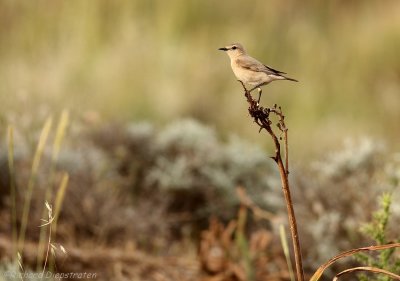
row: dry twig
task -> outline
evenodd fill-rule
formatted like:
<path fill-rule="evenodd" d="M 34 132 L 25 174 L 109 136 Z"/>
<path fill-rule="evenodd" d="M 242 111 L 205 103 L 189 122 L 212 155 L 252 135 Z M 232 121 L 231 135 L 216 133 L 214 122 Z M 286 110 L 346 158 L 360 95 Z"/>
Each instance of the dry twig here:
<path fill-rule="evenodd" d="M 288 129 L 284 121 L 285 117 L 280 107 L 275 104 L 272 108 L 265 108 L 259 105 L 259 103 L 252 98 L 250 91 L 247 90 L 243 82 L 239 81 L 243 86 L 249 106 L 248 110 L 255 123 L 260 127 L 260 131 L 263 129 L 267 131 L 273 140 L 275 148 L 275 155 L 271 157 L 275 162 L 279 169 L 281 180 L 283 193 L 284 195 L 287 208 L 290 228 L 294 251 L 297 280 L 300 281 L 304 281 L 304 277 L 300 244 L 299 240 L 296 220 L 292 201 L 290 191 L 288 177 L 289 173 L 288 154 Z M 283 162 L 281 154 L 281 146 L 280 141 L 282 138 L 277 136 L 272 127 L 272 122 L 270 118 L 272 112 L 278 119 L 276 126 L 283 135 L 285 158 L 285 163 Z"/>

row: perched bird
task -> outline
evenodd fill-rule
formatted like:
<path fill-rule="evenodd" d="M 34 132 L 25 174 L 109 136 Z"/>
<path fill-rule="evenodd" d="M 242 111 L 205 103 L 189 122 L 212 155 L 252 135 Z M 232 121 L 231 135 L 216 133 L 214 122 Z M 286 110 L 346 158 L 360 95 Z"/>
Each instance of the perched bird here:
<path fill-rule="evenodd" d="M 219 48 L 219 50 L 225 51 L 228 55 L 231 61 L 231 66 L 234 73 L 237 79 L 247 85 L 253 86 L 249 92 L 251 92 L 255 89 L 258 89 L 259 94 L 258 103 L 260 100 L 262 91 L 261 86 L 266 85 L 275 80 L 288 80 L 298 82 L 298 80 L 291 78 L 285 76 L 286 73 L 272 68 L 260 62 L 247 54 L 245 50 L 242 45 L 238 43 L 234 43 L 225 47 Z"/>

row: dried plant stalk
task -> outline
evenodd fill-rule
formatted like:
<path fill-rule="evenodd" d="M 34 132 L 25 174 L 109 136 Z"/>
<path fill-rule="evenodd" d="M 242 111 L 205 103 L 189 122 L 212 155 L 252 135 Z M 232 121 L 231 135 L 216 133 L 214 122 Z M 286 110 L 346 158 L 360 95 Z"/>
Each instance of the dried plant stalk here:
<path fill-rule="evenodd" d="M 346 251 L 332 258 L 325 263 L 320 266 L 310 279 L 310 281 L 318 281 L 326 269 L 338 260 L 343 258 L 348 257 L 360 252 L 371 251 L 376 251 L 388 249 L 393 248 L 398 248 L 400 247 L 400 243 L 392 243 L 394 244 L 389 244 L 373 246 L 359 248 Z"/>
<path fill-rule="evenodd" d="M 250 92 L 248 91 L 243 83 L 239 81 L 243 86 L 247 100 L 249 104 L 249 114 L 260 128 L 260 132 L 263 129 L 267 131 L 273 140 L 275 148 L 275 155 L 271 157 L 277 165 L 279 170 L 283 192 L 287 209 L 295 259 L 296 275 L 298 281 L 304 281 L 304 276 L 302 262 L 301 250 L 298 233 L 297 226 L 290 190 L 288 178 L 289 171 L 288 158 L 288 129 L 285 124 L 284 117 L 281 108 L 276 105 L 271 108 L 265 108 L 260 106 L 252 97 Z M 281 154 L 281 147 L 279 139 L 271 126 L 272 124 L 270 117 L 271 113 L 278 117 L 277 129 L 283 134 L 285 154 L 285 164 L 283 161 Z"/>
<path fill-rule="evenodd" d="M 389 271 L 374 267 L 354 267 L 345 270 L 337 274 L 336 275 L 333 279 L 333 281 L 337 281 L 338 280 L 340 276 L 354 272 L 360 271 L 373 272 L 371 273 L 383 274 L 395 280 L 400 280 L 400 276 Z"/>

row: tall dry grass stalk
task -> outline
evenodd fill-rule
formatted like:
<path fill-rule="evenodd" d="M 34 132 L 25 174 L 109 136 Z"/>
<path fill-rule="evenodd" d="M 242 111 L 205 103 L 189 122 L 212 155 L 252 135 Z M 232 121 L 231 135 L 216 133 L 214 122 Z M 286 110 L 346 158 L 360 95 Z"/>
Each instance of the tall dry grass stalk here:
<path fill-rule="evenodd" d="M 18 232 L 17 227 L 17 221 L 16 198 L 16 191 L 15 178 L 14 155 L 14 130 L 12 126 L 8 126 L 8 161 L 10 180 L 11 209 L 12 241 L 13 253 L 13 257 L 16 257 L 18 252 L 17 247 Z"/>
<path fill-rule="evenodd" d="M 46 121 L 41 133 L 39 140 L 34 157 L 32 167 L 25 198 L 22 216 L 21 223 L 21 227 L 19 235 L 18 244 L 18 251 L 22 253 L 24 245 L 28 219 L 33 190 L 37 177 L 40 163 L 47 140 L 52 124 L 52 119 L 50 116 Z"/>
<path fill-rule="evenodd" d="M 52 246 L 51 242 L 52 234 L 52 224 L 54 220 L 54 218 L 52 208 L 50 204 L 46 201 L 45 202 L 45 206 L 48 212 L 48 218 L 47 220 L 43 219 L 42 220 L 44 223 L 39 227 L 43 228 L 46 226 L 48 226 L 49 231 L 48 229 L 49 234 L 48 235 L 47 248 L 45 256 L 44 264 L 43 266 L 42 273 L 43 275 L 47 265 L 47 262 L 49 257 L 49 253 Z"/>
<path fill-rule="evenodd" d="M 66 189 L 68 185 L 69 177 L 68 173 L 64 173 L 62 178 L 58 189 L 56 194 L 54 206 L 54 213 L 51 207 L 51 225 L 47 228 L 41 227 L 40 235 L 44 234 L 44 239 L 40 237 L 38 248 L 37 265 L 37 271 L 41 268 L 44 261 L 44 268 L 48 263 L 50 271 L 54 269 L 55 262 L 54 255 L 48 256 L 49 244 L 56 239 L 57 226 L 58 220 L 64 198 Z M 45 207 L 49 215 L 48 201 L 44 201 L 46 202 Z M 61 245 L 60 249 L 65 253 L 64 249 Z M 45 228 L 48 231 L 41 231 Z M 49 216 L 49 222 L 50 220 L 50 214 Z"/>
<path fill-rule="evenodd" d="M 63 110 L 59 121 L 57 127 L 52 149 L 52 156 L 50 166 L 49 181 L 46 187 L 45 196 L 45 201 L 50 202 L 52 201 L 53 187 L 54 178 L 55 172 L 55 168 L 58 160 L 59 154 L 64 137 L 68 126 L 69 120 L 69 113 L 67 110 Z M 39 269 L 43 262 L 44 253 L 46 245 L 46 236 L 47 228 L 42 227 L 40 230 L 39 243 L 37 257 L 37 269 Z M 42 213 L 43 218 L 48 211 L 46 207 L 44 207 Z"/>
<path fill-rule="evenodd" d="M 58 190 L 56 195 L 55 204 L 54 221 L 54 225 L 53 236 L 55 236 L 57 232 L 57 226 L 58 220 L 62 205 L 65 196 L 65 192 L 68 185 L 69 180 L 69 176 L 68 173 L 64 173 Z"/>
<path fill-rule="evenodd" d="M 53 259 L 53 262 L 56 255 L 56 251 L 60 251 L 65 254 L 67 253 L 65 249 L 62 245 L 59 244 L 58 246 L 51 241 L 53 241 L 52 236 L 53 238 L 53 234 L 52 231 L 54 227 L 55 217 L 53 210 L 52 205 L 45 201 L 45 207 L 47 211 L 47 219 L 42 219 L 43 223 L 43 224 L 38 227 L 43 228 L 48 228 L 48 232 L 46 246 L 46 251 L 44 257 L 44 263 L 42 269 L 42 275 L 43 275 L 45 271 L 47 266 Z"/>
<path fill-rule="evenodd" d="M 53 242 L 56 238 L 58 220 L 62 205 L 65 196 L 65 192 L 68 185 L 69 177 L 68 173 L 64 173 L 59 187 L 56 195 L 55 202 L 54 220 L 52 224 L 53 224 L 53 229 L 52 233 L 50 233 L 51 237 L 50 237 Z M 50 256 L 49 266 L 50 270 L 53 270 L 55 265 L 55 255 Z M 64 247 L 60 246 L 60 249 L 65 253 Z"/>
<path fill-rule="evenodd" d="M 45 269 L 48 264 L 53 261 L 49 257 L 49 251 L 53 253 L 58 248 L 50 242 L 55 239 L 56 229 L 58 219 L 61 209 L 69 179 L 68 173 L 63 174 L 55 196 L 54 203 L 55 209 L 54 213 L 50 203 L 53 195 L 53 185 L 56 165 L 61 147 L 69 122 L 69 115 L 68 111 L 64 110 L 61 115 L 57 128 L 53 144 L 52 150 L 49 181 L 45 193 L 43 213 L 42 217 L 47 217 L 44 224 L 40 225 L 40 235 L 37 258 L 38 271 Z M 16 191 L 14 151 L 14 130 L 12 126 L 8 126 L 8 163 L 10 178 L 11 209 L 12 239 L 13 255 L 17 260 L 20 265 L 21 272 L 23 272 L 22 262 L 22 258 L 32 197 L 37 179 L 42 156 L 52 127 L 52 118 L 48 117 L 42 129 L 35 152 L 27 187 L 25 195 L 21 220 L 21 227 L 18 233 L 17 222 Z M 60 245 L 59 250 L 66 253 L 65 249 Z"/>
<path fill-rule="evenodd" d="M 289 247 L 287 241 L 285 228 L 283 224 L 281 224 L 280 227 L 280 235 L 281 243 L 284 253 L 287 265 L 288 265 L 288 269 L 290 278 L 291 281 L 295 281 L 295 277 L 294 275 L 292 263 L 291 261 Z"/>

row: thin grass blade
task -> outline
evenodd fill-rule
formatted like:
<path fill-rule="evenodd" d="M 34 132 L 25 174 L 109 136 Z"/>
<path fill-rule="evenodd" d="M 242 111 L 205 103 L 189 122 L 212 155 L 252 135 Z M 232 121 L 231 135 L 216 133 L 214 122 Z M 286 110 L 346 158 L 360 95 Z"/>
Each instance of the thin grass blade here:
<path fill-rule="evenodd" d="M 338 260 L 346 257 L 354 255 L 356 253 L 366 251 L 376 251 L 393 248 L 400 248 L 400 243 L 392 243 L 394 244 L 390 244 L 382 245 L 365 247 L 349 250 L 342 253 L 336 256 L 329 260 L 318 268 L 318 269 L 310 279 L 310 281 L 315 281 L 319 280 L 323 273 L 327 268 Z"/>
<path fill-rule="evenodd" d="M 379 274 L 383 274 L 386 275 L 395 280 L 400 280 L 400 276 L 389 271 L 382 269 L 374 267 L 353 267 L 355 268 L 351 268 L 344 270 L 337 274 L 336 275 L 333 279 L 333 281 L 337 281 L 338 280 L 340 276 L 354 272 L 359 271 L 365 271 Z"/>
<path fill-rule="evenodd" d="M 16 198 L 15 176 L 14 157 L 14 130 L 12 126 L 8 126 L 8 162 L 10 181 L 11 208 L 11 222 L 12 234 L 13 256 L 16 256 L 17 252 L 17 241 L 18 237 L 17 222 Z"/>
<path fill-rule="evenodd" d="M 46 187 L 45 196 L 45 201 L 51 201 L 52 199 L 53 191 L 54 173 L 62 143 L 64 139 L 65 135 L 69 122 L 69 113 L 66 109 L 62 111 L 57 127 L 52 149 L 52 155 L 49 176 L 49 181 Z M 47 228 L 42 227 L 40 230 L 38 251 L 37 256 L 37 270 L 39 270 L 43 262 L 43 257 L 45 253 Z M 44 217 L 46 213 L 46 208 L 43 208 L 42 213 L 42 217 Z"/>
<path fill-rule="evenodd" d="M 57 192 L 55 203 L 54 220 L 53 229 L 53 233 L 54 237 L 56 235 L 57 225 L 59 214 L 60 213 L 65 194 L 66 189 L 68 185 L 69 180 L 69 176 L 68 173 L 65 173 L 61 181 L 60 186 Z"/>
<path fill-rule="evenodd" d="M 54 140 L 52 154 L 52 163 L 56 163 L 57 162 L 62 143 L 69 123 L 69 112 L 66 110 L 64 110 L 61 115 L 56 131 L 55 139 Z"/>
<path fill-rule="evenodd" d="M 286 260 L 288 267 L 289 274 L 290 278 L 291 281 L 295 281 L 295 278 L 292 265 L 290 256 L 289 249 L 286 236 L 286 232 L 283 224 L 281 224 L 280 227 L 280 237 L 282 246 Z"/>
<path fill-rule="evenodd" d="M 50 116 L 46 121 L 41 133 L 39 140 L 34 157 L 32 166 L 30 179 L 29 179 L 27 191 L 24 204 L 21 223 L 21 227 L 19 235 L 18 244 L 18 249 L 22 252 L 24 244 L 29 213 L 32 196 L 34 185 L 36 181 L 41 159 L 49 134 L 52 124 L 52 119 Z"/>

